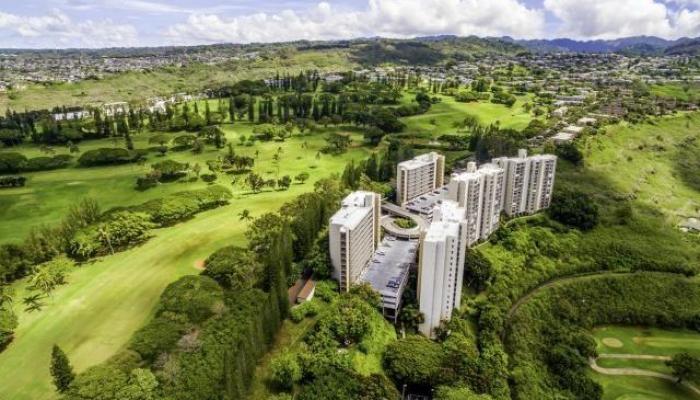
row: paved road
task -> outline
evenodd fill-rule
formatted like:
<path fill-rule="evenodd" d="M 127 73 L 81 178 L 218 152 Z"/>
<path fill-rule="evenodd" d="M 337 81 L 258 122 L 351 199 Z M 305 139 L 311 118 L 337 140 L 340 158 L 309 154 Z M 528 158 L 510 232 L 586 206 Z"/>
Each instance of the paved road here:
<path fill-rule="evenodd" d="M 592 369 L 597 372 L 606 375 L 631 376 L 651 377 L 653 378 L 662 379 L 673 382 L 678 381 L 675 377 L 671 375 L 658 372 L 634 368 L 607 368 L 601 367 L 597 364 L 597 360 L 594 358 L 589 358 L 589 364 Z M 681 384 L 700 396 L 700 389 L 696 386 L 688 382 L 684 381 Z M 639 356 L 637 357 L 623 357 L 626 358 L 653 359 L 658 356 Z M 635 356 L 633 355 L 624 355 L 627 356 Z M 619 357 L 623 355 L 615 355 Z M 648 358 L 640 358 L 642 357 L 650 357 Z"/>

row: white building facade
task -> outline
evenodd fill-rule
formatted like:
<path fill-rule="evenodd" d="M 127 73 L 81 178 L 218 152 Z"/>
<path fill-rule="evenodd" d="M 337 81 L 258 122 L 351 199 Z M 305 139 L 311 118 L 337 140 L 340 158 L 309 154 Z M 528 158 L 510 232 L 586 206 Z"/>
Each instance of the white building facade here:
<path fill-rule="evenodd" d="M 333 277 L 338 280 L 341 291 L 348 291 L 352 285 L 356 282 L 371 259 L 381 239 L 380 223 L 381 211 L 381 199 L 378 194 L 364 191 L 358 191 L 350 194 L 341 202 L 341 209 L 331 217 L 329 225 L 329 247 L 331 260 L 333 267 Z"/>
<path fill-rule="evenodd" d="M 501 167 L 505 172 L 503 196 L 503 211 L 510 216 L 527 215 L 535 213 L 550 206 L 554 182 L 557 158 L 553 155 L 543 155 L 527 156 L 526 150 L 520 149 L 517 157 L 504 157 L 493 159 L 493 163 Z"/>
<path fill-rule="evenodd" d="M 400 163 L 397 165 L 397 204 L 403 205 L 410 200 L 422 195 L 430 192 L 444 185 L 444 181 L 445 161 L 444 156 L 435 152 L 431 152 Z"/>
<path fill-rule="evenodd" d="M 466 232 L 465 210 L 457 202 L 446 200 L 435 209 L 433 216 L 433 221 L 421 240 L 417 291 L 420 311 L 424 316 L 424 322 L 419 325 L 419 331 L 429 337 L 435 337 L 434 331 L 442 322 L 450 319 L 454 309 L 459 307 L 461 300 L 462 284 L 467 243 Z"/>

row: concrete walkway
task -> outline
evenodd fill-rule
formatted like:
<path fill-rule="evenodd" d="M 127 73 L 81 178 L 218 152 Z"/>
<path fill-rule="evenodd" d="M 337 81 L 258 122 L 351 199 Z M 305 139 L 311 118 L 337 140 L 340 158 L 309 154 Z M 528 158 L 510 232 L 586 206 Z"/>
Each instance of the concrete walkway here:
<path fill-rule="evenodd" d="M 589 360 L 589 364 L 592 369 L 597 372 L 606 375 L 631 376 L 651 377 L 654 378 L 661 379 L 673 382 L 677 382 L 677 379 L 673 376 L 668 374 L 652 371 L 634 368 L 606 368 L 602 367 L 597 364 L 597 359 L 591 357 Z M 668 357 L 660 356 L 632 355 L 609 354 L 605 358 L 617 358 L 640 359 L 668 359 Z M 700 396 L 700 389 L 696 386 L 688 382 L 683 381 L 681 384 L 692 391 L 697 395 Z"/>

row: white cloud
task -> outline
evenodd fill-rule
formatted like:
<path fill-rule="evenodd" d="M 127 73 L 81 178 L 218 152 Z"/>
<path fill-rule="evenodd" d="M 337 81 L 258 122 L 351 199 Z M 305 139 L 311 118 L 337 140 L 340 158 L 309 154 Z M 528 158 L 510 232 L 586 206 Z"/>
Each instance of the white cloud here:
<path fill-rule="evenodd" d="M 700 11 L 687 8 L 673 9 L 666 4 L 652 0 L 601 0 L 591 1 L 569 0 L 544 0 L 544 7 L 561 21 L 560 29 L 555 33 L 559 36 L 587 39 L 608 39 L 628 36 L 643 35 L 654 35 L 669 38 L 676 38 L 682 36 L 697 36 L 700 32 Z"/>
<path fill-rule="evenodd" d="M 517 0 L 369 0 L 364 10 L 338 9 L 323 1 L 314 7 L 303 11 L 286 10 L 272 14 L 262 13 L 226 18 L 213 14 L 191 14 L 186 22 L 171 26 L 165 34 L 175 43 L 186 44 L 208 42 L 272 42 L 305 39 L 335 39 L 368 36 L 407 37 L 422 35 L 446 34 L 490 36 L 509 35 L 521 37 L 541 37 L 544 32 L 544 11 L 528 8 Z"/>
<path fill-rule="evenodd" d="M 96 21 L 90 20 L 74 21 L 62 12 L 55 10 L 48 14 L 41 16 L 21 16 L 0 11 L 0 47 L 100 47 L 131 46 L 138 43 L 136 29 L 130 25 L 117 24 L 108 19 Z"/>

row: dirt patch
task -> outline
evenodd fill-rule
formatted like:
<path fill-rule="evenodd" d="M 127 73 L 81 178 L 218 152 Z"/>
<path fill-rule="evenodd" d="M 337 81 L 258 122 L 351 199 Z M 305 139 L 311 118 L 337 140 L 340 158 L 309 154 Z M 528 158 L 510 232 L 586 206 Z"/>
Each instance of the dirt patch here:
<path fill-rule="evenodd" d="M 615 338 L 604 338 L 603 337 L 602 342 L 606 347 L 615 348 L 619 348 L 623 347 L 623 344 L 619 339 Z"/>
<path fill-rule="evenodd" d="M 200 270 L 204 270 L 205 268 L 205 260 L 196 260 L 193 265 L 195 269 Z"/>

